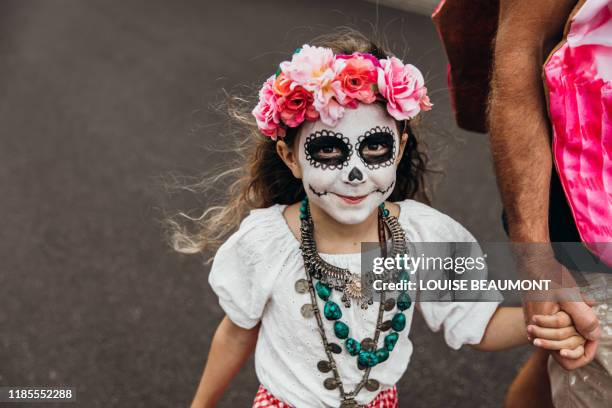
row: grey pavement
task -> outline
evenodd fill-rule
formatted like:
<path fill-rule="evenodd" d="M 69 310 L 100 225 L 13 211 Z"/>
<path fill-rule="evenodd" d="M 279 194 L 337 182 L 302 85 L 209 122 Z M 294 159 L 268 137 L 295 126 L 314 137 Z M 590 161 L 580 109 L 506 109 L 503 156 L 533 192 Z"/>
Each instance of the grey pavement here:
<path fill-rule="evenodd" d="M 212 335 L 223 313 L 207 283 L 208 267 L 201 256 L 178 255 L 166 245 L 159 222 L 165 211 L 202 209 L 208 198 L 167 194 L 159 178 L 172 173 L 196 175 L 219 165 L 224 158 L 205 149 L 221 137 L 225 120 L 214 111 L 224 89 L 261 82 L 295 47 L 340 25 L 351 25 L 369 34 L 378 17 L 378 32 L 384 32 L 395 50 L 425 71 L 435 108 L 425 124 L 435 163 L 447 173 L 437 184 L 434 206 L 459 220 L 481 240 L 504 240 L 499 220 L 500 207 L 485 136 L 459 131 L 452 121 L 445 81 L 445 58 L 429 18 L 351 0 L 318 1 L 161 1 L 3 0 L 0 4 L 0 285 L 0 386 L 74 386 L 78 402 L 54 406 L 103 407 L 187 407 L 197 385 Z M 409 369 L 400 384 L 401 407 L 501 407 L 505 390 L 528 353 L 527 349 L 488 354 L 469 350 L 453 351 L 417 317 L 411 329 L 415 350 Z M 249 407 L 258 384 L 250 361 L 240 373 L 222 400 L 221 407 Z"/>

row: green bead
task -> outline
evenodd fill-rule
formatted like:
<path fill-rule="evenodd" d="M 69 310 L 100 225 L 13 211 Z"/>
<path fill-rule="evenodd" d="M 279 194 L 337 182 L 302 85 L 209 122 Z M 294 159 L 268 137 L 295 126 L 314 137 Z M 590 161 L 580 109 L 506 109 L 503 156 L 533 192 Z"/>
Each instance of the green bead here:
<path fill-rule="evenodd" d="M 337 320 L 341 318 L 342 316 L 342 312 L 338 304 L 332 301 L 328 301 L 325 303 L 324 310 L 324 316 L 329 320 Z"/>
<path fill-rule="evenodd" d="M 383 215 L 384 217 L 388 217 L 390 214 L 389 210 L 388 209 L 384 209 L 383 211 Z"/>
<path fill-rule="evenodd" d="M 386 209 L 385 208 L 385 204 L 384 202 L 380 204 L 379 205 L 378 207 L 382 210 Z"/>
<path fill-rule="evenodd" d="M 392 319 L 391 324 L 392 328 L 396 331 L 401 331 L 405 328 L 406 324 L 406 318 L 404 314 L 402 313 L 397 313 Z"/>
<path fill-rule="evenodd" d="M 366 351 L 361 351 L 359 354 L 358 359 L 358 363 L 365 367 L 372 367 L 379 363 L 377 356 L 374 352 Z"/>
<path fill-rule="evenodd" d="M 411 305 L 411 299 L 407 292 L 402 292 L 398 297 L 396 303 L 398 310 L 403 311 L 409 309 Z"/>
<path fill-rule="evenodd" d="M 348 338 L 346 341 L 345 345 L 348 353 L 352 356 L 354 356 L 358 355 L 361 350 L 361 345 L 359 342 L 352 338 Z"/>
<path fill-rule="evenodd" d="M 328 286 L 318 281 L 315 285 L 315 287 L 317 294 L 322 300 L 327 301 L 331 294 L 331 288 Z"/>
<path fill-rule="evenodd" d="M 300 220 L 304 220 L 307 219 L 307 215 L 305 214 L 300 214 Z"/>
<path fill-rule="evenodd" d="M 381 363 L 387 360 L 389 356 L 389 351 L 385 348 L 381 348 L 376 351 L 375 354 L 379 363 Z"/>
<path fill-rule="evenodd" d="M 395 332 L 393 332 L 385 336 L 384 341 L 385 347 L 388 351 L 392 351 L 394 348 L 399 338 L 399 334 Z"/>
<path fill-rule="evenodd" d="M 349 326 L 344 323 L 340 321 L 336 321 L 334 324 L 334 332 L 336 336 L 340 339 L 345 339 L 348 337 L 349 333 Z"/>
<path fill-rule="evenodd" d="M 406 270 L 402 270 L 399 274 L 398 278 L 400 282 L 404 281 L 408 282 L 410 279 L 408 272 Z"/>

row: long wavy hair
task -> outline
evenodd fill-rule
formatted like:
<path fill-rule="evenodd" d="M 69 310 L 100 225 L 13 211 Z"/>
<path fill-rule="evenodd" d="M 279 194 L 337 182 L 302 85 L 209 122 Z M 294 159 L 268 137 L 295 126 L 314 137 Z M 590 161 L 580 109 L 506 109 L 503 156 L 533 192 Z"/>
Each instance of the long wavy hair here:
<path fill-rule="evenodd" d="M 256 103 L 257 93 L 254 89 L 248 97 L 228 96 L 227 111 L 234 126 L 231 135 L 235 143 L 230 149 L 235 159 L 227 169 L 211 176 L 204 177 L 193 183 L 174 182 L 173 188 L 185 189 L 197 194 L 203 194 L 209 199 L 216 199 L 217 203 L 209 205 L 199 217 L 192 217 L 182 212 L 166 217 L 164 222 L 167 227 L 169 244 L 178 252 L 190 254 L 216 250 L 229 234 L 236 230 L 244 216 L 252 209 L 268 207 L 275 204 L 292 204 L 299 201 L 305 196 L 302 181 L 294 177 L 277 153 L 276 142 L 261 134 L 251 113 Z M 407 121 L 395 121 L 399 134 L 407 133 L 409 137 L 397 170 L 396 184 L 389 200 L 398 201 L 410 198 L 429 203 L 429 196 L 424 179 L 428 160 L 423 143 L 417 130 L 420 117 Z M 310 44 L 330 48 L 336 53 L 351 54 L 355 52 L 369 53 L 380 59 L 390 57 L 391 53 L 356 31 L 346 29 L 314 39 Z M 284 141 L 292 147 L 300 127 L 288 129 Z"/>

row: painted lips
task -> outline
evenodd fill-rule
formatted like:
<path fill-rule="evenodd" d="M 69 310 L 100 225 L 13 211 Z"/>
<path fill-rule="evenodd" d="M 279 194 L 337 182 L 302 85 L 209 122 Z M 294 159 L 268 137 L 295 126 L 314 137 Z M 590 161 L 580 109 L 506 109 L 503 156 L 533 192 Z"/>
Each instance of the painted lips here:
<path fill-rule="evenodd" d="M 345 202 L 352 205 L 357 204 L 363 201 L 368 195 L 358 196 L 347 196 L 336 194 L 335 194 Z"/>

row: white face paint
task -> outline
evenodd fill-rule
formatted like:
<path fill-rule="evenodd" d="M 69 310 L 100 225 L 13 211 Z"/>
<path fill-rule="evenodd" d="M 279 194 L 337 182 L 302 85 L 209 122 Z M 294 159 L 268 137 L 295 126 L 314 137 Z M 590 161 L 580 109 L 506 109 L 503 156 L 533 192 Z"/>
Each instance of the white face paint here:
<path fill-rule="evenodd" d="M 317 205 L 337 221 L 344 224 L 358 224 L 365 221 L 370 214 L 391 194 L 395 185 L 397 164 L 396 160 L 399 153 L 399 137 L 394 120 L 380 104 L 359 104 L 356 109 L 346 109 L 344 115 L 335 127 L 327 126 L 320 121 L 304 123 L 299 133 L 299 163 L 301 167 L 304 188 L 310 201 Z"/>

